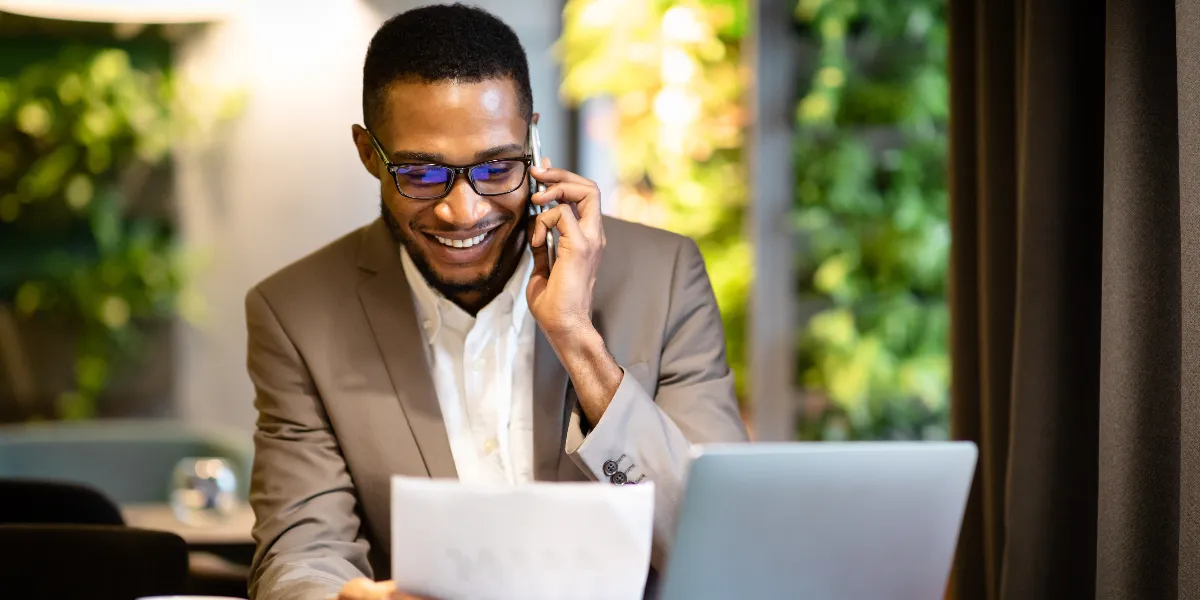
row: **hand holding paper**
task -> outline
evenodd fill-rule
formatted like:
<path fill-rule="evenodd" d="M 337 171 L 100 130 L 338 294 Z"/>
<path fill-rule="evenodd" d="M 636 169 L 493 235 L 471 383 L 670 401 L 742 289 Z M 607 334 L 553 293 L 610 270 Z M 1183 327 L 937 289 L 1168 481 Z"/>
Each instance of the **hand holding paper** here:
<path fill-rule="evenodd" d="M 377 582 L 364 578 L 349 581 L 343 588 L 335 600 L 436 600 L 429 598 L 423 598 L 406 594 L 397 590 L 394 581 Z"/>
<path fill-rule="evenodd" d="M 591 483 L 537 483 L 518 486 L 491 486 L 464 484 L 456 481 L 394 477 L 392 484 L 392 575 L 398 589 L 408 593 L 446 600 L 550 600 L 573 599 L 636 600 L 642 598 L 650 561 L 654 496 L 653 483 L 619 486 Z"/>

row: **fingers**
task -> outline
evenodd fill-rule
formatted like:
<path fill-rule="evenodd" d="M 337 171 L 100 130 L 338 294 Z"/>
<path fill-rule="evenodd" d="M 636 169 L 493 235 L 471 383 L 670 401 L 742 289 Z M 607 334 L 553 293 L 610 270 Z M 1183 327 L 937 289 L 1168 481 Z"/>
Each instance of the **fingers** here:
<path fill-rule="evenodd" d="M 600 192 L 595 183 L 569 171 L 551 168 L 549 159 L 543 159 L 544 168 L 535 171 L 535 178 L 552 184 L 546 189 L 532 196 L 532 203 L 543 206 L 557 202 L 556 206 L 536 216 L 531 226 L 530 243 L 535 252 L 535 277 L 542 269 L 537 262 L 539 248 L 542 255 L 541 260 L 546 261 L 545 251 L 547 232 L 553 229 L 558 229 L 560 248 L 573 253 L 590 254 L 593 249 L 602 253 L 605 243 L 600 206 Z M 545 269 L 545 277 L 549 276 L 548 265 Z"/>
<path fill-rule="evenodd" d="M 548 282 L 550 271 L 548 248 L 545 242 L 544 234 L 540 243 L 535 244 L 533 241 L 537 225 L 536 221 L 529 223 L 527 234 L 530 240 L 530 246 L 534 264 L 527 289 L 527 293 L 535 297 L 544 289 Z"/>
<path fill-rule="evenodd" d="M 570 183 L 588 187 L 594 189 L 598 196 L 599 189 L 598 185 L 593 181 L 575 173 L 564 169 L 553 168 L 549 159 L 544 157 L 542 166 L 533 166 L 530 171 L 532 176 L 541 183 L 549 185 L 560 183 Z"/>
<path fill-rule="evenodd" d="M 419 596 L 407 594 L 399 591 L 395 591 L 387 600 L 435 600 L 424 596 Z"/>
<path fill-rule="evenodd" d="M 565 182 L 551 185 L 545 191 L 533 194 L 532 200 L 535 204 L 544 205 L 554 201 L 562 203 L 567 202 L 581 205 L 599 195 L 599 189 L 579 183 Z"/>
<path fill-rule="evenodd" d="M 539 166 L 533 166 L 530 170 L 535 179 L 547 184 L 560 183 L 576 183 L 584 185 L 597 186 L 594 182 L 582 176 L 567 170 L 558 168 Z M 548 164 L 548 160 L 543 162 Z"/>
<path fill-rule="evenodd" d="M 601 194 L 598 185 L 593 181 L 567 170 L 553 168 L 549 157 L 544 157 L 541 167 L 535 166 L 531 167 L 531 175 L 542 184 L 549 184 L 546 190 L 532 196 L 532 202 L 539 205 L 544 205 L 555 201 L 575 204 L 577 208 L 576 215 L 590 228 L 599 229 L 601 212 L 600 201 Z"/>
<path fill-rule="evenodd" d="M 396 589 L 394 582 L 390 581 L 378 582 L 364 578 L 358 578 L 346 583 L 339 594 L 338 600 L 393 600 Z"/>
<path fill-rule="evenodd" d="M 531 201 L 538 205 L 546 205 L 552 202 L 570 206 L 572 211 L 584 225 L 585 230 L 594 235 L 602 228 L 602 220 L 600 208 L 600 194 L 598 189 L 594 187 L 576 183 L 563 182 L 552 185 L 544 191 L 532 196 Z"/>
<path fill-rule="evenodd" d="M 553 167 L 551 161 L 548 157 L 544 157 L 541 165 L 535 165 L 531 167 L 531 174 L 539 181 L 549 184 L 563 182 L 577 183 L 597 187 L 595 182 L 570 171 Z"/>
<path fill-rule="evenodd" d="M 548 232 L 554 228 L 558 229 L 562 238 L 568 240 L 568 244 L 573 247 L 585 242 L 585 236 L 575 215 L 570 206 L 565 204 L 561 204 L 540 214 L 535 219 L 534 228 L 530 243 L 534 248 L 542 247 L 544 248 Z"/>

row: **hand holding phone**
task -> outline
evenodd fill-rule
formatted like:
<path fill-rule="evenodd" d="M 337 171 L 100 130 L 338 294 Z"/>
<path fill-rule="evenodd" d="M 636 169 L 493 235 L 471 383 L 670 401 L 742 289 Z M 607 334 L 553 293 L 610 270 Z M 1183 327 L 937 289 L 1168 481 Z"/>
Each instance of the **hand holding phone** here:
<path fill-rule="evenodd" d="M 532 117 L 528 135 L 530 150 L 532 158 L 532 166 L 543 167 L 543 159 L 539 134 L 537 126 L 538 116 L 536 112 Z M 557 228 L 553 228 L 547 234 L 546 244 L 548 264 L 552 270 L 556 258 L 557 242 Z M 552 202 L 545 205 L 535 205 L 531 199 L 528 203 L 529 216 L 534 217 L 556 206 L 558 202 Z M 529 180 L 530 194 L 544 192 L 547 186 L 530 175 Z"/>
<path fill-rule="evenodd" d="M 538 190 L 529 199 L 531 219 L 529 242 L 536 258 L 527 293 L 531 312 L 554 346 L 559 337 L 576 335 L 590 326 L 592 294 L 605 243 L 600 191 L 596 183 L 568 170 L 544 165 L 530 170 L 530 190 Z M 530 131 L 530 156 L 542 159 L 535 121 Z"/>

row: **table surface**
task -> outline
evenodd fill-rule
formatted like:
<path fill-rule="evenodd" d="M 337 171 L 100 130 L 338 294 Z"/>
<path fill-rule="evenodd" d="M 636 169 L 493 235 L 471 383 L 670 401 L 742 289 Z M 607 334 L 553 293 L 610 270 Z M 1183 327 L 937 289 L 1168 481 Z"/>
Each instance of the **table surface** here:
<path fill-rule="evenodd" d="M 168 504 L 128 504 L 121 507 L 121 512 L 128 526 L 137 528 L 168 531 L 178 535 L 191 545 L 214 545 L 253 544 L 251 533 L 255 520 L 253 512 L 248 504 L 239 504 L 227 519 L 212 526 L 194 526 L 177 520 Z"/>

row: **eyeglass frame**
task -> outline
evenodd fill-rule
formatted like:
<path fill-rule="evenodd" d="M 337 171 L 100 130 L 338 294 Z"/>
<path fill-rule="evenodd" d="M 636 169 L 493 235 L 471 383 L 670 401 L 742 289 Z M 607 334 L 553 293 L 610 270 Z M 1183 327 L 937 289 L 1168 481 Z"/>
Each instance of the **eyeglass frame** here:
<path fill-rule="evenodd" d="M 457 179 L 461 175 L 466 177 L 468 184 L 475 193 L 481 196 L 491 197 L 507 195 L 517 191 L 528 177 L 533 158 L 531 155 L 508 158 L 496 158 L 465 166 L 454 166 L 434 162 L 394 163 L 387 158 L 387 154 L 378 140 L 370 129 L 364 127 L 380 159 L 384 163 L 385 169 L 392 177 L 398 193 L 407 198 L 415 200 L 438 200 L 444 198 L 450 194 Z M 437 196 L 427 197 L 415 197 L 404 193 L 399 184 L 396 172 L 400 167 L 417 167 L 419 166 L 434 166 L 449 170 L 451 175 L 446 185 L 444 192 Z M 474 178 L 470 175 L 470 171 L 478 167 L 498 162 L 511 162 L 512 160 L 523 164 L 523 172 L 516 187 L 509 191 L 496 193 L 483 193 L 477 187 Z"/>

